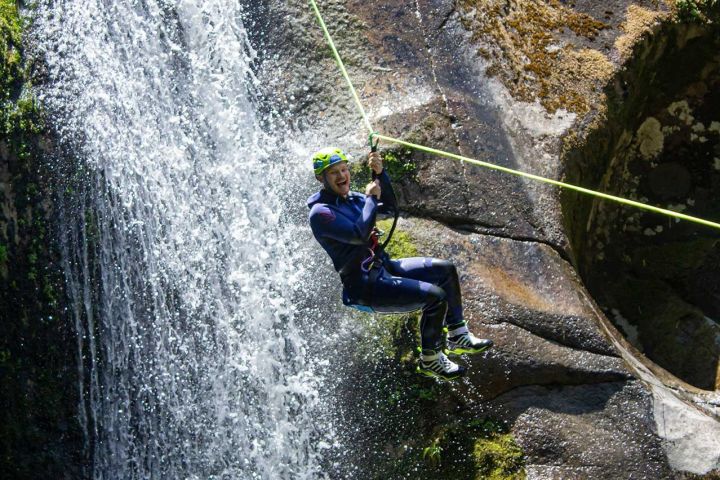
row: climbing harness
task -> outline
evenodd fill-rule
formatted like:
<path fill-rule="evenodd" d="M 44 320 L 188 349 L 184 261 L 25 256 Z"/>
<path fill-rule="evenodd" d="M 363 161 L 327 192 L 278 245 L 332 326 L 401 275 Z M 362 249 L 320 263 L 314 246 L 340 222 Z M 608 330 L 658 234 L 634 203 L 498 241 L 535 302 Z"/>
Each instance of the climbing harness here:
<path fill-rule="evenodd" d="M 315 0 L 309 0 L 328 44 L 333 54 L 337 64 L 348 86 L 365 125 L 370 134 L 372 148 L 372 138 L 389 142 L 427 153 L 468 163 L 541 182 L 585 194 L 650 211 L 675 218 L 689 221 L 720 230 L 720 223 L 715 222 L 621 197 L 616 196 L 536 175 L 440 150 L 409 142 L 377 133 L 373 129 L 368 117 L 325 23 Z"/>
<path fill-rule="evenodd" d="M 367 273 L 375 266 L 375 262 L 379 260 L 379 256 L 380 250 L 378 250 L 379 241 L 379 237 L 382 232 L 374 226 L 370 236 L 371 245 L 368 248 L 370 255 L 361 262 L 360 267 L 363 272 Z"/>

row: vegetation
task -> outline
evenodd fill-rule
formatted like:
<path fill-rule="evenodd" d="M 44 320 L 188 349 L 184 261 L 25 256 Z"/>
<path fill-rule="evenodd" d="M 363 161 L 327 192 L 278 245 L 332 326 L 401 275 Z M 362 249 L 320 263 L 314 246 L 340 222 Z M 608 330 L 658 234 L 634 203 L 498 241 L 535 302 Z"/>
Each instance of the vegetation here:
<path fill-rule="evenodd" d="M 590 100 L 604 84 L 611 71 L 610 62 L 600 51 L 585 47 L 610 25 L 574 8 L 574 2 L 563 2 L 556 0 L 528 0 L 508 3 L 495 1 L 461 0 L 460 6 L 467 14 L 462 16 L 461 22 L 472 34 L 479 47 L 479 54 L 488 61 L 488 74 L 497 77 L 518 100 L 531 102 L 537 100 L 551 113 L 561 108 L 583 114 L 591 109 Z M 569 32 L 579 40 L 572 42 L 565 40 Z M 483 14 L 473 14 L 476 10 Z"/>
<path fill-rule="evenodd" d="M 75 351 L 68 346 L 71 337 L 69 324 L 61 321 L 66 315 L 59 302 L 64 293 L 57 252 L 50 239 L 48 220 L 51 216 L 54 182 L 53 173 L 40 161 L 42 139 L 45 129 L 42 113 L 31 93 L 29 69 L 22 50 L 23 23 L 15 0 L 0 0 L 0 169 L 4 183 L 0 197 L 0 311 L 4 333 L 0 338 L 0 383 L 3 387 L 3 407 L 0 417 L 3 428 L 0 434 L 0 478 L 78 478 L 82 459 L 82 437 L 75 417 L 78 401 L 76 389 L 67 389 L 76 376 Z"/>
<path fill-rule="evenodd" d="M 10 150 L 23 160 L 27 159 L 30 154 L 27 136 L 40 133 L 43 128 L 43 121 L 35 100 L 29 94 L 28 74 L 21 55 L 22 39 L 21 40 L 22 23 L 15 0 L 0 0 L 0 132 L 9 144 Z"/>
<path fill-rule="evenodd" d="M 442 447 L 439 446 L 440 438 L 435 438 L 429 446 L 423 449 L 422 458 L 427 461 L 433 466 L 437 466 L 440 464 L 441 460 Z"/>
<path fill-rule="evenodd" d="M 522 449 L 518 446 L 513 437 L 501 423 L 490 419 L 486 419 L 482 421 L 482 429 L 475 443 L 473 452 L 477 469 L 475 479 L 479 480 L 483 479 L 492 480 L 522 480 L 526 478 L 524 470 L 524 457 Z"/>
<path fill-rule="evenodd" d="M 720 22 L 720 1 L 716 0 L 677 0 L 675 4 L 676 14 L 680 21 L 711 24 Z"/>
<path fill-rule="evenodd" d="M 391 240 L 386 248 L 387 253 L 393 258 L 405 258 L 418 256 L 419 252 L 410 233 L 398 227 L 396 227 Z M 392 225 L 393 219 L 385 219 L 377 222 L 377 227 L 388 235 Z M 381 237 L 381 241 L 384 241 L 385 237 Z"/>
<path fill-rule="evenodd" d="M 417 173 L 417 166 L 412 158 L 412 150 L 403 147 L 399 148 L 389 149 L 382 152 L 384 167 L 393 182 L 401 182 L 409 180 L 414 180 Z M 364 191 L 365 185 L 371 181 L 371 173 L 366 161 L 362 161 L 351 164 L 351 175 L 352 189 L 358 191 Z"/>
<path fill-rule="evenodd" d="M 517 444 L 505 423 L 476 411 L 464 404 L 461 383 L 441 382 L 417 375 L 415 371 L 419 339 L 418 314 L 363 316 L 366 328 L 357 353 L 358 357 L 353 363 L 372 375 L 354 376 L 350 380 L 355 397 L 361 400 L 356 410 L 359 417 L 353 421 L 361 435 L 357 440 L 359 451 L 373 452 L 372 462 L 365 473 L 372 479 L 405 478 L 408 472 L 416 472 L 417 479 L 453 478 L 464 479 L 525 480 L 523 451 Z M 373 411 L 375 415 L 367 416 L 361 412 Z"/>

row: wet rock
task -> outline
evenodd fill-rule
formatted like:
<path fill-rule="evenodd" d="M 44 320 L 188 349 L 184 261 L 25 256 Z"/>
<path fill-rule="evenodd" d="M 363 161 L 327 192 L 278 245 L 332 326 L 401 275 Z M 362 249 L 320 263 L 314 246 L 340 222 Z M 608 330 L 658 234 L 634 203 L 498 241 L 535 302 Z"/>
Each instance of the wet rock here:
<path fill-rule="evenodd" d="M 73 327 L 64 301 L 66 293 L 54 220 L 57 210 L 57 190 L 62 176 L 43 160 L 50 137 L 38 103 L 29 90 L 31 68 L 23 50 L 21 36 L 24 26 L 15 3 L 6 3 L 0 10 L 0 50 L 4 53 L 0 62 L 0 95 L 3 99 L 0 111 L 2 121 L 0 147 L 0 330 L 0 456 L 0 479 L 55 478 L 82 478 L 84 461 L 83 438 L 77 408 L 81 400 L 78 394 L 78 359 Z"/>
<path fill-rule="evenodd" d="M 548 340 L 575 349 L 581 349 L 605 355 L 615 355 L 614 350 L 598 328 L 592 311 L 577 292 L 582 286 L 570 264 L 549 246 L 535 242 L 514 240 L 454 230 L 430 221 L 418 219 L 403 219 L 401 226 L 409 231 L 423 254 L 452 259 L 459 271 L 468 318 L 473 322 L 487 324 L 510 323 Z"/>
<path fill-rule="evenodd" d="M 653 432 L 655 427 L 652 409 L 652 398 L 641 382 L 632 381 L 573 386 L 561 385 L 548 387 L 530 386 L 519 388 L 497 398 L 494 403 L 514 418 L 513 425 L 518 441 L 526 453 L 526 469 L 530 478 L 547 479 L 645 478 L 650 479 L 673 478 L 667 464 L 660 440 Z"/>
<path fill-rule="evenodd" d="M 582 240 L 582 232 L 575 239 L 580 269 L 595 298 L 626 332 L 637 331 L 631 338 L 654 361 L 695 386 L 709 390 L 716 390 L 720 352 L 720 327 L 716 319 L 720 308 L 717 302 L 717 233 L 714 229 L 685 221 L 664 219 L 654 214 L 625 209 L 598 202 L 589 214 L 587 226 L 588 238 Z M 720 178 L 712 160 L 720 136 L 706 127 L 714 121 L 720 96 L 709 85 L 720 85 L 720 73 L 715 62 L 693 52 L 682 64 L 687 71 L 697 71 L 696 76 L 666 78 L 656 86 L 665 86 L 665 102 L 650 101 L 641 108 L 650 108 L 634 135 L 618 141 L 605 174 L 606 188 L 620 195 L 703 218 L 714 219 L 720 215 L 718 189 Z M 654 52 L 655 61 L 661 62 L 664 54 L 677 61 L 684 50 L 674 52 L 672 44 Z M 693 27 L 698 45 L 703 43 L 699 31 Z"/>
<path fill-rule="evenodd" d="M 410 433 L 421 429 L 427 442 L 442 428 L 491 398 L 511 406 L 508 415 L 528 450 L 528 473 L 539 478 L 578 478 L 671 477 L 658 439 L 651 398 L 643 384 L 635 381 L 600 327 L 600 321 L 573 269 L 573 262 L 585 275 L 591 264 L 579 260 L 590 243 L 592 260 L 613 256 L 608 235 L 612 228 L 651 232 L 653 240 L 665 236 L 671 227 L 650 218 L 625 218 L 614 208 L 603 209 L 587 199 L 563 192 L 561 208 L 556 191 L 501 174 L 413 152 L 416 175 L 397 181 L 404 212 L 441 221 L 453 228 L 417 218 L 405 218 L 401 224 L 417 243 L 421 254 L 449 258 L 459 265 L 468 320 L 478 334 L 495 338 L 498 346 L 484 357 L 470 359 L 470 380 L 447 388 L 410 421 L 395 416 L 393 408 L 409 404 L 412 358 L 397 359 L 407 367 L 401 372 L 386 364 L 373 370 L 373 379 L 362 379 L 368 370 L 354 372 L 351 390 L 363 382 L 390 398 L 364 407 L 391 404 L 385 419 L 367 419 L 354 402 L 349 416 L 367 447 L 360 454 L 366 462 L 378 455 L 389 461 L 407 458 L 407 451 L 422 451 L 423 445 Z M 346 20 L 363 41 L 356 44 L 336 35 L 342 53 L 348 50 L 349 66 L 375 128 L 385 133 L 472 157 L 596 188 L 606 176 L 608 161 L 626 150 L 633 150 L 645 163 L 607 181 L 621 183 L 660 167 L 652 182 L 629 183 L 639 196 L 684 195 L 688 182 L 669 182 L 684 174 L 665 165 L 673 161 L 687 169 L 685 162 L 663 157 L 678 140 L 657 110 L 638 115 L 648 103 L 664 109 L 677 99 L 656 87 L 659 79 L 684 77 L 682 69 L 649 69 L 669 45 L 689 45 L 687 58 L 673 56 L 670 64 L 707 54 L 712 48 L 698 44 L 688 28 L 653 37 L 653 30 L 672 15 L 663 3 L 640 1 L 547 3 L 528 1 L 500 3 L 392 0 L 370 9 L 366 2 L 330 2 L 330 16 Z M 310 106 L 296 113 L 310 117 L 310 138 L 338 138 L 364 154 L 366 138 L 349 105 L 345 100 L 330 100 L 320 112 Z M 673 197 L 673 201 L 697 201 L 696 205 L 712 205 L 712 187 L 699 188 L 691 168 L 693 199 Z M 321 72 L 332 68 L 326 57 L 308 80 L 312 91 L 344 95 L 342 91 L 313 86 L 326 81 Z M 692 128 L 693 116 L 678 105 L 665 114 Z M 407 442 L 381 446 L 374 437 L 397 435 Z M 700 95 L 713 90 L 703 78 L 692 89 Z M 600 219 L 597 236 L 587 232 L 591 216 Z M 694 132 L 698 145 L 707 133 L 708 121 Z M 658 122 L 649 121 L 643 138 L 636 137 L 639 127 L 651 116 Z M 616 256 L 618 262 L 634 262 L 631 254 Z M 607 130 L 597 126 L 608 117 L 613 122 Z M 393 470 L 394 477 L 406 478 L 408 470 Z M 643 38 L 650 38 L 648 48 L 636 47 Z M 560 138 L 572 122 L 573 127 L 563 142 Z M 638 57 L 626 70 L 622 62 Z"/>

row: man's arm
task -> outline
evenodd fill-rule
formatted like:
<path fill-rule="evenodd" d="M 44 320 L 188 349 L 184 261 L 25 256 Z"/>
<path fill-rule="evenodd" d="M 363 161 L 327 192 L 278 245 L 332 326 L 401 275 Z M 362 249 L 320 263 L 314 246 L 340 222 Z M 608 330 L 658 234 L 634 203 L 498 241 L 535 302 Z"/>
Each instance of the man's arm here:
<path fill-rule="evenodd" d="M 375 224 L 377 210 L 378 200 L 374 195 L 366 195 L 365 202 L 362 212 L 357 221 L 353 222 L 344 215 L 340 213 L 335 212 L 325 204 L 318 204 L 314 205 L 310 213 L 310 221 L 312 229 L 316 236 L 328 238 L 345 243 L 356 245 L 364 245 L 368 242 L 372 229 Z"/>
<path fill-rule="evenodd" d="M 384 168 L 382 158 L 379 152 L 371 152 L 368 157 L 368 163 L 371 169 L 379 181 L 381 189 L 381 193 L 380 200 L 383 205 L 381 211 L 385 213 L 396 208 L 396 200 L 393 189 L 391 184 L 391 180 L 387 172 Z"/>
<path fill-rule="evenodd" d="M 381 196 L 380 200 L 383 205 L 381 209 L 382 213 L 387 213 L 387 211 L 397 208 L 396 202 L 396 198 L 391 184 L 391 180 L 386 170 L 384 168 L 380 175 L 377 176 L 380 181 L 381 189 Z"/>

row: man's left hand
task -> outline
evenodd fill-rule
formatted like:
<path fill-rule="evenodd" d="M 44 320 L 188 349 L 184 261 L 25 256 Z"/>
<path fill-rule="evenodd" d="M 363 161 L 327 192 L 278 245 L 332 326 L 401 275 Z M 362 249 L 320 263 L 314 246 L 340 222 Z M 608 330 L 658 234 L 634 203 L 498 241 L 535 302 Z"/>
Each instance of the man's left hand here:
<path fill-rule="evenodd" d="M 383 167 L 383 162 L 381 156 L 379 152 L 371 152 L 368 157 L 368 162 L 371 169 L 378 175 L 382 173 Z"/>

